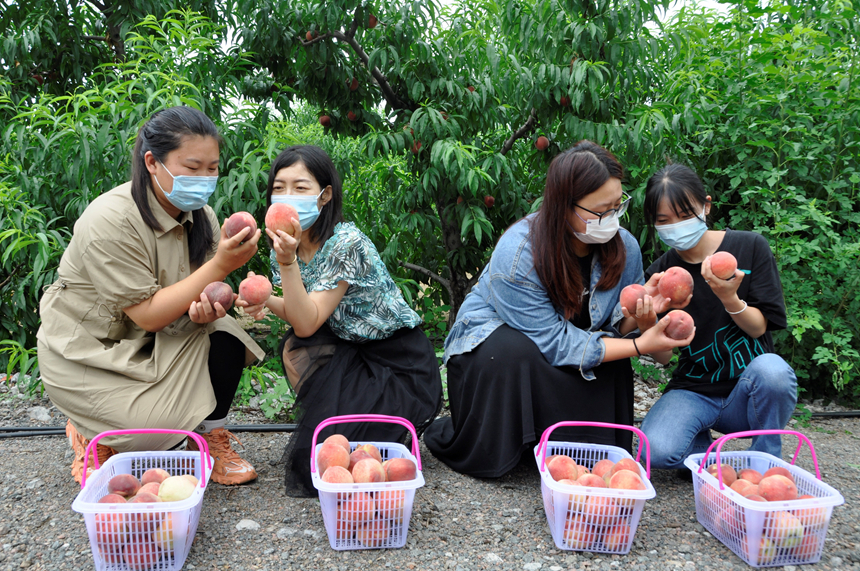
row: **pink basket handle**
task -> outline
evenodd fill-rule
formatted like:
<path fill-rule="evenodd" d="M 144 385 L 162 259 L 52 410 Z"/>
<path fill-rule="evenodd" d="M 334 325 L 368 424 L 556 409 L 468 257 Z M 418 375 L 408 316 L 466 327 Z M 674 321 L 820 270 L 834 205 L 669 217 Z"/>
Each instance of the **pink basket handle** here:
<path fill-rule="evenodd" d="M 711 450 L 716 446 L 716 464 L 720 465 L 720 455 L 721 449 L 724 443 L 731 439 L 772 434 L 779 434 L 794 435 L 799 438 L 798 446 L 790 463 L 794 465 L 804 442 L 808 445 L 815 467 L 817 479 L 821 480 L 820 472 L 816 454 L 813 445 L 806 436 L 799 432 L 787 430 L 771 429 L 773 430 L 755 430 L 732 433 L 723 436 L 714 441 L 708 448 L 703 457 L 699 467 L 698 473 L 701 473 Z M 722 491 L 724 486 L 722 475 L 722 471 L 718 469 L 717 476 Z"/>
<path fill-rule="evenodd" d="M 638 435 L 640 440 L 635 461 L 639 462 L 641 456 L 643 441 L 646 449 L 646 476 L 650 481 L 650 444 L 644 433 L 640 430 L 632 426 L 609 423 L 585 421 L 561 421 L 547 428 L 542 435 L 536 452 L 536 456 L 542 454 L 540 466 L 540 471 L 544 472 L 545 468 L 546 453 L 548 448 L 547 444 L 549 439 L 549 435 L 557 428 L 567 426 L 588 426 L 630 430 Z"/>
<path fill-rule="evenodd" d="M 312 440 L 311 453 L 311 473 L 316 472 L 315 461 L 315 452 L 318 434 L 325 428 L 331 425 L 344 423 L 359 422 L 379 422 L 399 424 L 407 428 L 410 432 L 412 436 L 412 455 L 416 458 L 418 471 L 422 470 L 422 465 L 418 443 L 418 438 L 413 425 L 406 419 L 401 417 L 375 414 L 358 414 L 354 415 L 346 415 L 331 417 L 321 422 L 315 429 Z"/>
<path fill-rule="evenodd" d="M 113 430 L 100 433 L 89 442 L 84 460 L 81 488 L 83 489 L 86 482 L 87 466 L 90 455 L 92 454 L 94 461 L 94 469 L 98 471 L 99 467 L 98 455 L 95 452 L 97 443 L 102 437 L 132 434 L 159 434 L 163 433 L 170 434 L 183 434 L 193 439 L 198 445 L 201 455 L 201 467 L 212 467 L 212 460 L 209 454 L 208 444 L 203 437 L 198 434 L 189 431 L 170 429 L 129 429 L 125 430 Z M 206 488 L 206 470 L 202 469 L 200 484 L 201 488 Z"/>

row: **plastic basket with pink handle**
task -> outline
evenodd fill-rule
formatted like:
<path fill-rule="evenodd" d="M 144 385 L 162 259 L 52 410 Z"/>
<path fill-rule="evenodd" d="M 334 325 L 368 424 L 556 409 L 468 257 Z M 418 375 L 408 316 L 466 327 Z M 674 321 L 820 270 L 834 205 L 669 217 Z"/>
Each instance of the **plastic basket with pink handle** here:
<path fill-rule="evenodd" d="M 535 450 L 536 461 L 541 474 L 541 487 L 547 519 L 554 542 L 559 549 L 568 550 L 623 554 L 630 551 L 645 501 L 655 497 L 656 493 L 650 482 L 650 446 L 644 434 L 634 427 L 607 423 L 579 421 L 567 421 L 554 424 L 545 430 Z M 642 490 L 605 488 L 586 486 L 573 486 L 554 480 L 546 465 L 547 457 L 555 455 L 569 456 L 578 464 L 590 469 L 601 460 L 619 461 L 623 459 L 635 460 L 628 452 L 619 447 L 586 443 L 549 441 L 550 435 L 555 429 L 566 426 L 589 426 L 631 430 L 639 436 L 639 447 L 635 461 L 638 467 L 640 478 L 646 489 Z M 638 463 L 641 455 L 643 442 L 646 449 L 646 465 L 644 469 Z"/>
<path fill-rule="evenodd" d="M 95 566 L 98 571 L 111 570 L 119 571 L 155 569 L 169 571 L 182 569 L 198 527 L 204 492 L 213 466 L 206 441 L 198 434 L 181 430 L 159 429 L 130 429 L 104 432 L 96 436 L 87 447 L 82 488 L 71 506 L 74 511 L 83 514 L 92 550 Z M 99 499 L 108 494 L 108 482 L 118 474 L 130 474 L 140 479 L 144 472 L 154 468 L 163 469 L 173 476 L 192 475 L 199 481 L 190 497 L 179 501 L 143 503 L 99 503 Z M 100 466 L 95 452 L 97 442 L 103 437 L 130 434 L 149 434 L 154 433 L 172 433 L 183 434 L 197 442 L 199 451 L 141 451 L 115 454 Z M 87 478 L 87 465 L 92 455 L 95 469 Z"/>
<path fill-rule="evenodd" d="M 320 423 L 315 430 L 312 442 L 311 469 L 312 483 L 319 492 L 320 505 L 324 522 L 331 547 L 336 550 L 399 548 L 405 546 L 416 488 L 421 488 L 424 484 L 417 434 L 412 424 L 404 418 L 377 414 L 363 414 L 332 417 Z M 355 422 L 379 422 L 400 424 L 408 429 L 412 436 L 412 452 L 401 444 L 390 442 L 350 442 L 350 451 L 363 444 L 373 444 L 379 451 L 383 461 L 395 458 L 408 458 L 418 467 L 415 479 L 403 481 L 365 483 L 331 483 L 323 481 L 317 470 L 315 459 L 323 443 L 317 443 L 318 434 L 329 425 Z"/>
<path fill-rule="evenodd" d="M 786 430 L 759 430 L 728 434 L 714 441 L 705 453 L 690 455 L 684 462 L 693 474 L 697 520 L 710 532 L 749 565 L 756 567 L 796 565 L 819 562 L 833 507 L 845 502 L 837 490 L 821 481 L 818 463 L 814 448 L 806 436 L 798 432 Z M 796 487 L 796 496 L 810 496 L 810 498 L 782 501 L 766 501 L 757 494 L 747 497 L 724 483 L 722 470 L 715 470 L 716 477 L 706 470 L 712 464 L 728 464 L 736 473 L 748 468 L 762 474 L 773 468 L 783 468 L 790 474 Z M 723 445 L 731 439 L 759 436 L 768 434 L 781 434 L 794 435 L 800 439 L 791 464 L 764 452 L 748 451 L 721 452 Z M 815 476 L 794 464 L 804 442 L 808 445 L 816 471 Z M 710 454 L 715 447 L 715 456 Z"/>

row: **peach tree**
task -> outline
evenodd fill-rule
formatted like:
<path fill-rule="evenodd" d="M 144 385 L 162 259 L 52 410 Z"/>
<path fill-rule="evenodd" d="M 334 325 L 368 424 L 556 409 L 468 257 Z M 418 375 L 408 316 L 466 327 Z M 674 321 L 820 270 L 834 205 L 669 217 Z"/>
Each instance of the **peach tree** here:
<path fill-rule="evenodd" d="M 667 45 L 645 25 L 656 20 L 658 3 L 635 0 L 474 2 L 441 5 L 431 0 L 404 2 L 265 0 L 253 2 L 235 1 L 227 10 L 238 39 L 258 67 L 255 96 L 288 114 L 305 104 L 317 110 L 319 122 L 330 136 L 360 138 L 360 151 L 370 156 L 404 156 L 407 166 L 380 178 L 381 205 L 377 223 L 395 229 L 378 244 L 390 268 L 432 284 L 430 290 L 450 305 L 449 323 L 481 270 L 495 241 L 507 226 L 534 209 L 543 187 L 543 175 L 552 156 L 585 137 L 610 147 L 623 160 L 639 165 L 637 172 L 650 168 L 649 159 L 660 154 L 659 132 L 668 124 L 658 108 L 646 105 L 660 77 L 656 61 Z"/>

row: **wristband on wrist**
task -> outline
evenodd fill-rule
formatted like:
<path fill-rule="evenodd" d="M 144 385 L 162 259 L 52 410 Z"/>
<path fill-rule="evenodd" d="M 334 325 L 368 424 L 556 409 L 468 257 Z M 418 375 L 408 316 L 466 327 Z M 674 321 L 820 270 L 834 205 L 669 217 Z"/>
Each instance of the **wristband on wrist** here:
<path fill-rule="evenodd" d="M 642 356 L 642 354 L 638 348 L 635 338 L 632 338 L 633 344 L 638 356 Z"/>
<path fill-rule="evenodd" d="M 294 264 L 297 260 L 297 251 L 294 255 L 294 259 L 288 263 L 283 263 L 279 265 L 285 266 L 288 266 Z"/>
<path fill-rule="evenodd" d="M 726 309 L 727 313 L 731 315 L 737 315 L 743 312 L 747 309 L 748 305 L 747 302 L 742 300 L 743 304 L 743 307 L 739 311 L 733 312 Z"/>

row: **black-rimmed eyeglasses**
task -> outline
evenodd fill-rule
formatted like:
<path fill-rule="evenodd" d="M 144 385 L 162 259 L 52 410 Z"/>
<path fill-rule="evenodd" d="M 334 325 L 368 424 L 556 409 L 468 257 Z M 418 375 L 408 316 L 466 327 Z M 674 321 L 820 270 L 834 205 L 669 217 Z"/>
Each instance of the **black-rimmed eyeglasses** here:
<path fill-rule="evenodd" d="M 615 214 L 620 217 L 620 216 L 624 215 L 628 207 L 631 197 L 625 193 L 622 194 L 622 204 L 617 208 L 610 209 L 600 213 L 592 211 L 577 204 L 573 205 L 589 213 L 598 217 L 598 225 L 602 224 L 603 219 L 610 217 Z"/>

